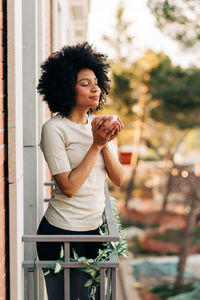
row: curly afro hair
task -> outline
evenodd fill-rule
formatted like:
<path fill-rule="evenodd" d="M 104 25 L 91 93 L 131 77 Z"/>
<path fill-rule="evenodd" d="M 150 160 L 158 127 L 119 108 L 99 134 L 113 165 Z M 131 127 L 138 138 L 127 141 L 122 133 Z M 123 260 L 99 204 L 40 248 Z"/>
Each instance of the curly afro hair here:
<path fill-rule="evenodd" d="M 106 60 L 108 56 L 94 50 L 93 47 L 86 42 L 72 46 L 64 46 L 61 50 L 51 54 L 41 65 L 42 73 L 37 88 L 39 93 L 48 104 L 50 111 L 54 113 L 59 112 L 64 117 L 69 115 L 76 103 L 75 94 L 75 87 L 77 80 L 77 75 L 81 69 L 85 68 L 93 70 L 97 78 L 101 93 L 99 104 L 95 109 L 89 109 L 88 114 L 101 109 L 105 101 L 110 88 L 110 81 L 107 75 L 110 65 Z"/>

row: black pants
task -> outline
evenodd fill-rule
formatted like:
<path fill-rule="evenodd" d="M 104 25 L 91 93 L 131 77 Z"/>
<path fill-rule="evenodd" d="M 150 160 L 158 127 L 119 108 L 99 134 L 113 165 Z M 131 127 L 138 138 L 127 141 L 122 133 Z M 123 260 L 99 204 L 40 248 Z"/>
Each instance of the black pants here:
<path fill-rule="evenodd" d="M 82 271 L 75 269 L 70 269 L 70 300 L 88 300 L 88 288 L 83 286 L 90 277 Z M 64 300 L 64 274 L 63 270 L 60 272 L 55 274 L 53 269 L 49 274 L 45 276 L 46 287 L 47 287 L 48 300 Z M 37 235 L 86 235 L 99 235 L 99 231 L 98 229 L 90 231 L 71 231 L 62 229 L 54 226 L 50 224 L 44 216 L 37 230 Z M 73 257 L 72 247 L 77 253 L 79 257 L 84 256 L 88 258 L 95 258 L 98 254 L 99 248 L 103 249 L 102 243 L 96 242 L 74 242 L 70 244 L 70 257 Z M 38 256 L 40 260 L 56 260 L 59 258 L 61 246 L 65 244 L 61 242 L 37 242 L 37 248 Z M 97 288 L 96 299 L 100 299 L 99 290 Z"/>

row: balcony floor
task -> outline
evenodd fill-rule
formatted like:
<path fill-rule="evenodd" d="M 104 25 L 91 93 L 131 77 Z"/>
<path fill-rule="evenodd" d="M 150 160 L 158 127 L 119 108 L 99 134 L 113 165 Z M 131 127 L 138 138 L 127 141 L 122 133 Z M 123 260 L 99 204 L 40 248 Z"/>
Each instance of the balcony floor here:
<path fill-rule="evenodd" d="M 117 270 L 117 295 L 116 300 L 141 300 L 141 299 L 138 292 L 137 291 L 134 287 L 134 280 L 133 273 L 129 260 L 130 259 L 120 258 L 120 269 Z"/>

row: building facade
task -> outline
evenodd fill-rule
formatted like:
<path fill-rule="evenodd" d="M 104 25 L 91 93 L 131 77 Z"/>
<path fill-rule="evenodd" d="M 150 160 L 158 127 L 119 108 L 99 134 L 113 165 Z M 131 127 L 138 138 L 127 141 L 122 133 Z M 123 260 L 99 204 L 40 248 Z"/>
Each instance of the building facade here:
<path fill-rule="evenodd" d="M 41 128 L 44 122 L 52 116 L 46 104 L 42 102 L 36 91 L 37 82 L 40 75 L 40 64 L 53 52 L 65 45 L 73 44 L 87 39 L 87 22 L 90 4 L 88 0 L 0 0 L 0 25 L 1 29 L 0 36 L 0 300 L 19 300 L 28 299 L 26 287 L 26 275 L 22 267 L 22 260 L 36 258 L 36 249 L 34 244 L 24 245 L 21 238 L 25 234 L 34 234 L 46 208 L 44 199 L 50 196 L 50 188 L 44 186 L 44 182 L 51 181 L 51 176 L 39 147 Z M 39 273 L 37 277 L 36 295 L 39 300 L 45 299 L 45 289 Z"/>
<path fill-rule="evenodd" d="M 0 3 L 0 299 L 6 299 L 9 294 L 9 245 L 8 241 L 9 237 L 9 229 L 8 224 L 9 220 L 8 215 L 8 173 L 7 132 L 7 107 L 6 103 L 7 79 L 7 30 L 6 9 L 6 5 L 5 1 L 1 0 Z"/>

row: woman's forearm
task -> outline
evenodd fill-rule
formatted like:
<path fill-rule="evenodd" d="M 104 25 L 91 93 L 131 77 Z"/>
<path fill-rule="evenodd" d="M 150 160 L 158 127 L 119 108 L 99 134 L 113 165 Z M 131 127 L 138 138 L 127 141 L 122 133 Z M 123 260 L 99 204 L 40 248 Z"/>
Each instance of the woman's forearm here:
<path fill-rule="evenodd" d="M 118 186 L 120 186 L 123 184 L 125 176 L 125 171 L 123 167 L 120 163 L 118 159 L 114 156 L 108 145 L 107 145 L 103 147 L 102 151 L 105 164 L 108 175 L 112 182 Z"/>
<path fill-rule="evenodd" d="M 119 133 L 119 128 L 118 124 L 115 124 L 111 127 L 109 132 L 107 132 L 107 128 L 109 120 L 110 119 L 104 118 L 100 126 L 100 121 L 96 127 L 92 121 L 93 142 L 87 153 L 82 161 L 76 168 L 69 172 L 65 172 L 58 174 L 54 175 L 56 181 L 58 185 L 62 191 L 67 197 L 71 197 L 79 190 L 86 180 L 90 174 L 96 162 L 99 155 L 100 151 L 102 151 L 107 172 L 110 178 L 116 185 L 121 186 L 123 182 L 124 178 L 124 172 L 123 168 L 119 162 L 114 156 L 108 147 L 107 144 L 113 137 Z"/>
<path fill-rule="evenodd" d="M 69 197 L 71 197 L 78 191 L 90 174 L 96 162 L 102 147 L 99 147 L 93 144 L 92 144 L 86 155 L 80 164 L 73 170 L 69 173 L 68 178 L 65 189 L 65 194 Z"/>

